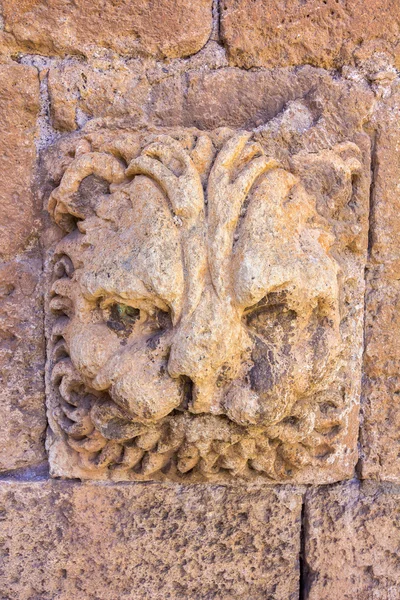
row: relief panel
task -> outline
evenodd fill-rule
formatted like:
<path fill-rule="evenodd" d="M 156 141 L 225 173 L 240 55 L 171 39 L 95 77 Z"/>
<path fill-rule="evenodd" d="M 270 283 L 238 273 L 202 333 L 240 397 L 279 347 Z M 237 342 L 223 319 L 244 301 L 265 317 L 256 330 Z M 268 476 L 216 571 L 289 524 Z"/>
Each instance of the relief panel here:
<path fill-rule="evenodd" d="M 47 380 L 49 430 L 47 443 L 53 476 L 119 480 L 170 480 L 182 482 L 328 482 L 351 476 L 356 462 L 365 257 L 369 170 L 368 146 L 364 134 L 317 151 L 271 152 L 268 130 L 236 131 L 225 128 L 209 132 L 181 128 L 146 131 L 110 130 L 86 131 L 63 140 L 47 160 L 54 170 L 47 200 L 48 211 L 62 234 L 48 253 L 47 268 L 49 291 L 47 306 L 48 359 Z"/>

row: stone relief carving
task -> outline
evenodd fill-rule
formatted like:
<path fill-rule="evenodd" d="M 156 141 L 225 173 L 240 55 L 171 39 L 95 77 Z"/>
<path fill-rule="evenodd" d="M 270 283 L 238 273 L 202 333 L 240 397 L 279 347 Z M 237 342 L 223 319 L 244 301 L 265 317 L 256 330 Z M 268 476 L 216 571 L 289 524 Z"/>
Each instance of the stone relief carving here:
<path fill-rule="evenodd" d="M 317 153 L 300 152 L 284 164 L 266 152 L 261 135 L 224 129 L 208 133 L 182 129 L 156 132 L 97 133 L 74 139 L 74 149 L 60 164 L 58 181 L 48 200 L 48 211 L 64 233 L 48 261 L 50 284 L 48 314 L 49 360 L 48 365 L 49 449 L 53 475 L 122 480 L 170 479 L 180 481 L 296 481 L 329 480 L 329 467 L 339 462 L 346 471 L 352 448 L 349 418 L 357 408 L 358 384 L 354 384 L 354 361 L 362 342 L 356 307 L 363 301 L 354 282 L 362 273 L 354 257 L 360 254 L 354 218 L 350 225 L 353 234 L 343 242 L 342 211 L 355 212 L 356 180 L 362 170 L 359 146 L 349 141 Z"/>

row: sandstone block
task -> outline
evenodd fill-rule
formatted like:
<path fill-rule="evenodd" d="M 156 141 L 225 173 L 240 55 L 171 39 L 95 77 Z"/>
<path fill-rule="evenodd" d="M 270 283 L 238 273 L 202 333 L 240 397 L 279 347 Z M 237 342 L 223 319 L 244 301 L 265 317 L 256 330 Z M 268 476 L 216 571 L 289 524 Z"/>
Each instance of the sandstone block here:
<path fill-rule="evenodd" d="M 372 203 L 371 255 L 367 281 L 364 369 L 363 410 L 364 417 L 362 432 L 363 448 L 362 471 L 363 477 L 395 482 L 400 482 L 400 445 L 398 433 L 400 418 L 400 350 L 398 336 L 400 328 L 400 216 L 399 186 L 400 160 L 400 125 L 399 121 L 400 103 L 400 90 L 396 85 L 390 98 L 377 109 L 377 135 L 376 139 L 374 189 Z"/>
<path fill-rule="evenodd" d="M 32 232 L 35 212 L 33 198 L 30 188 L 35 156 L 35 148 L 36 120 L 39 108 L 39 83 L 38 74 L 35 68 L 14 63 L 0 64 L 0 120 L 3 124 L 0 133 L 0 202 L 1 206 L 0 223 L 0 257 L 11 255 L 23 247 Z"/>
<path fill-rule="evenodd" d="M 2 563 L 0 569 L 0 594 L 11 600 L 31 600 L 34 596 L 43 600 L 69 600 L 74 597 L 90 600 L 147 600 L 210 599 L 255 600 L 267 598 L 275 600 L 296 600 L 298 595 L 301 495 L 291 490 L 252 489 L 194 486 L 185 487 L 154 484 L 137 484 L 132 486 L 40 481 L 34 483 L 2 481 L 0 485 L 1 533 Z"/>
<path fill-rule="evenodd" d="M 398 43 L 400 20 L 400 5 L 398 0 L 376 0 L 365 3 L 361 0 L 340 2 L 333 0 L 320 1 L 316 0 L 298 0 L 289 3 L 276 0 L 270 1 L 249 2 L 245 0 L 221 0 L 221 28 L 223 41 L 227 48 L 232 64 L 246 68 L 300 65 L 307 63 L 326 68 L 338 67 L 352 61 L 358 50 L 364 53 L 368 47 L 369 53 L 386 51 L 398 64 L 400 59 L 400 47 Z"/>
<path fill-rule="evenodd" d="M 187 95 L 192 109 L 181 114 L 201 124 L 201 128 L 114 128 L 111 120 L 94 119 L 78 133 L 62 138 L 42 157 L 43 197 L 62 239 L 49 250 L 47 261 L 47 324 L 48 346 L 47 393 L 49 416 L 48 444 L 52 476 L 121 480 L 172 480 L 182 482 L 274 482 L 325 483 L 352 476 L 358 458 L 357 447 L 363 324 L 364 272 L 366 258 L 370 177 L 370 141 L 362 128 L 370 113 L 371 92 L 362 85 L 340 80 L 312 68 L 246 77 L 228 69 L 214 78 L 214 73 L 195 74 Z M 206 129 L 217 121 L 219 101 L 207 112 L 207 101 L 227 75 L 234 106 L 240 106 L 241 92 L 253 80 L 263 88 L 264 124 L 254 130 Z M 250 127 L 253 91 L 238 118 L 225 101 L 219 114 Z M 268 92 L 276 95 L 269 105 Z"/>
<path fill-rule="evenodd" d="M 43 374 L 44 361 L 43 312 L 41 282 L 42 260 L 35 252 L 29 252 L 10 261 L 0 263 L 0 470 L 4 471 L 38 463 L 45 458 L 44 443 L 44 434 L 46 425 Z"/>
<path fill-rule="evenodd" d="M 306 523 L 305 556 L 305 599 L 310 600 L 367 600 L 398 600 L 400 596 L 400 574 L 398 553 L 400 541 L 400 489 L 396 487 L 354 481 L 343 484 L 315 489 L 307 493 L 305 516 Z"/>
<path fill-rule="evenodd" d="M 183 0 L 158 0 L 154 2 L 131 2 L 125 1 L 115 2 L 108 0 L 100 6 L 90 0 L 80 0 L 71 4 L 63 0 L 56 0 L 49 3 L 42 0 L 8 0 L 3 7 L 3 12 L 5 31 L 13 35 L 20 48 L 29 52 L 52 55 L 56 54 L 89 54 L 98 48 L 106 48 L 124 55 L 132 55 L 145 54 L 171 58 L 195 53 L 205 44 L 211 33 L 212 19 L 212 0 L 197 0 L 191 4 Z"/>

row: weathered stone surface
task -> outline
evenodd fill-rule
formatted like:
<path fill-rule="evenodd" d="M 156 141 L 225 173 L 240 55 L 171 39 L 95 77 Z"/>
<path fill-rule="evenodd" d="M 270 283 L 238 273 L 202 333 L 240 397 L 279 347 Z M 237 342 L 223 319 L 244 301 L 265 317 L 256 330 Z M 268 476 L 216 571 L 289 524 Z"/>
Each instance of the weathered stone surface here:
<path fill-rule="evenodd" d="M 357 60 L 358 52 L 364 59 L 366 54 L 385 52 L 399 65 L 400 57 L 399 33 L 400 29 L 400 0 L 377 0 L 365 2 L 361 0 L 323 0 L 297 0 L 290 2 L 281 2 L 277 0 L 263 0 L 255 2 L 244 0 L 221 0 L 221 29 L 223 41 L 227 48 L 232 63 L 244 68 L 299 65 L 307 63 L 326 68 L 338 67 Z"/>
<path fill-rule="evenodd" d="M 150 54 L 160 57 L 174 57 L 190 55 L 200 50 L 210 36 L 212 23 L 212 0 L 197 0 L 193 3 L 188 3 L 184 0 L 158 0 L 150 3 L 143 0 L 132 2 L 124 0 L 116 2 L 107 0 L 100 6 L 90 0 L 79 0 L 73 3 L 62 0 L 54 0 L 50 3 L 43 0 L 8 0 L 2 4 L 5 32 L 12 34 L 22 50 L 34 53 L 53 55 L 58 54 L 90 54 L 99 47 L 109 49 L 124 55 Z"/>
<path fill-rule="evenodd" d="M 0 62 L 7 62 L 11 56 L 15 56 L 18 52 L 18 45 L 15 41 L 14 37 L 10 34 L 3 31 L 3 29 L 0 29 Z M 3 25 L 3 21 L 1 16 L 1 25 Z"/>
<path fill-rule="evenodd" d="M 36 130 L 36 120 L 39 108 L 39 83 L 38 74 L 35 68 L 14 63 L 0 64 L 0 120 L 2 125 L 0 132 L 0 203 L 1 207 L 0 222 L 0 257 L 11 255 L 23 247 L 32 232 L 35 213 L 32 194 L 30 188 L 35 156 L 35 146 L 34 141 Z"/>
<path fill-rule="evenodd" d="M 120 60 L 109 61 L 105 60 L 97 60 L 89 65 L 70 61 L 50 69 L 48 78 L 51 110 L 51 114 L 54 128 L 64 131 L 72 131 L 78 127 L 79 114 L 86 119 L 106 117 L 121 118 L 128 118 L 137 123 L 144 123 L 147 116 L 145 112 L 150 88 L 144 70 L 133 61 L 131 64 Z"/>
<path fill-rule="evenodd" d="M 307 94 L 284 104 L 285 88 L 273 105 L 280 113 L 253 133 L 223 129 L 208 132 L 188 129 L 134 130 L 97 129 L 94 120 L 79 134 L 65 139 L 44 158 L 43 169 L 53 186 L 59 184 L 50 195 L 49 212 L 67 235 L 48 262 L 51 288 L 48 325 L 49 347 L 48 390 L 50 427 L 48 441 L 52 473 L 56 476 L 123 480 L 138 479 L 170 479 L 185 481 L 265 480 L 311 482 L 326 482 L 352 476 L 356 459 L 362 342 L 364 275 L 367 240 L 369 185 L 369 138 L 361 131 L 370 109 L 370 94 L 363 86 L 334 80 L 320 72 L 306 68 L 296 79 L 290 70 L 267 81 L 274 90 L 280 75 L 305 87 L 317 83 Z M 234 83 L 244 85 L 234 72 Z M 194 85 L 204 85 L 201 75 Z"/>
<path fill-rule="evenodd" d="M 294 131 L 282 133 L 285 138 L 280 145 L 295 143 L 300 147 L 314 144 L 321 147 L 346 139 L 351 131 L 359 130 L 366 121 L 371 110 L 372 98 L 371 91 L 364 85 L 358 85 L 349 81 L 334 79 L 324 70 L 306 66 L 299 69 L 276 69 L 269 71 L 252 71 L 248 72 L 234 68 L 227 68 L 209 72 L 193 72 L 188 75 L 187 98 L 185 105 L 185 125 L 193 125 L 203 129 L 210 129 L 223 126 L 248 128 L 260 127 L 287 109 L 290 102 L 298 100 L 306 104 L 314 119 L 313 127 L 308 123 L 299 121 L 292 126 L 297 129 L 297 138 L 302 133 L 308 140 L 294 139 Z"/>
<path fill-rule="evenodd" d="M 205 51 L 187 61 L 173 61 L 163 67 L 155 67 L 153 62 L 108 60 L 100 59 L 83 64 L 73 60 L 67 60 L 49 70 L 49 87 L 53 125 L 63 131 L 73 131 L 91 118 L 94 126 L 114 126 L 137 128 L 143 124 L 161 126 L 195 126 L 201 129 L 212 129 L 223 126 L 238 128 L 259 127 L 280 114 L 290 102 L 302 99 L 307 105 L 315 121 L 313 129 L 314 145 L 328 145 L 348 139 L 349 131 L 361 130 L 370 113 L 373 95 L 368 86 L 344 80 L 336 80 L 325 71 L 308 66 L 298 69 L 276 69 L 269 71 L 246 71 L 235 68 L 223 68 L 224 61 L 220 56 L 221 68 L 216 69 L 211 57 Z M 299 122 L 297 137 L 300 137 L 300 129 L 308 124 Z M 293 137 L 294 133 L 285 132 L 286 137 Z M 336 110 L 340 103 L 342 111 Z M 298 146 L 304 142 L 297 140 Z"/>
<path fill-rule="evenodd" d="M 225 53 L 216 42 L 209 41 L 204 48 L 195 55 L 185 59 L 175 59 L 167 61 L 158 61 L 150 58 L 124 59 L 117 57 L 93 57 L 85 63 L 75 58 L 68 58 L 53 64 L 49 70 L 48 78 L 52 123 L 55 128 L 64 131 L 72 131 L 81 126 L 86 119 L 113 119 L 113 126 L 118 122 L 120 126 L 129 127 L 152 123 L 163 126 L 176 125 L 183 125 L 190 120 L 191 105 L 184 109 L 188 72 L 195 73 L 219 69 L 228 65 Z M 252 79 L 253 86 L 262 87 L 263 80 Z"/>
<path fill-rule="evenodd" d="M 120 125 L 135 127 L 142 122 L 153 123 L 158 126 L 195 125 L 203 129 L 211 129 L 219 126 L 250 127 L 261 125 L 281 111 L 287 102 L 305 94 L 313 86 L 322 82 L 323 74 L 312 69 L 303 69 L 297 77 L 290 70 L 278 70 L 272 73 L 254 72 L 247 73 L 233 68 L 219 69 L 211 72 L 207 69 L 192 70 L 186 75 L 164 66 L 164 72 L 158 73 L 144 64 L 136 62 L 129 65 L 98 60 L 85 65 L 72 61 L 51 68 L 49 74 L 49 88 L 53 126 L 59 130 L 72 131 L 77 129 L 79 114 L 86 119 L 92 118 L 104 124 L 106 119 L 119 120 Z"/>
<path fill-rule="evenodd" d="M 305 599 L 310 600 L 373 600 L 398 600 L 400 596 L 400 563 L 399 558 L 400 536 L 400 489 L 396 487 L 354 481 L 329 487 L 322 487 L 309 491 L 306 496 L 305 527 Z"/>
<path fill-rule="evenodd" d="M 331 481 L 351 476 L 357 457 L 356 447 L 361 345 L 363 274 L 368 222 L 369 160 L 369 140 L 361 131 L 371 111 L 371 92 L 365 86 L 348 81 L 335 80 L 325 72 L 309 67 L 297 70 L 280 69 L 267 73 L 244 73 L 236 69 L 220 69 L 214 72 L 204 69 L 190 72 L 188 76 L 181 76 L 179 60 L 173 67 L 160 71 L 150 67 L 142 72 L 152 87 L 147 106 L 143 110 L 155 124 L 198 125 L 202 130 L 221 125 L 240 127 L 260 126 L 254 139 L 263 148 L 266 155 L 278 158 L 284 167 L 304 178 L 307 188 L 318 195 L 318 211 L 333 224 L 333 233 L 338 245 L 334 252 L 343 270 L 342 281 L 346 281 L 343 298 L 346 307 L 342 311 L 342 339 L 348 339 L 345 354 L 341 355 L 342 375 L 347 370 L 352 373 L 350 387 L 344 394 L 346 399 L 342 407 L 328 399 L 324 406 L 326 422 L 312 425 L 317 433 L 310 445 L 321 450 L 316 460 L 319 466 L 304 466 L 294 474 L 297 481 Z M 81 443 L 79 428 L 93 426 L 87 407 L 82 411 L 71 408 L 70 400 L 60 402 L 58 387 L 62 378 L 66 378 L 63 394 L 67 393 L 69 375 L 60 372 L 61 380 L 49 388 L 52 435 L 48 436 L 53 475 L 122 479 L 175 477 L 166 462 L 170 453 L 174 454 L 173 441 L 147 440 L 144 449 L 132 442 L 124 460 L 119 465 L 121 447 L 116 430 L 113 444 L 103 445 L 112 433 L 108 426 L 99 437 L 97 428 L 95 447 L 92 441 Z M 75 153 L 84 154 L 91 149 L 96 152 L 101 151 L 123 159 L 128 163 L 139 154 L 143 144 L 132 131 L 121 132 L 121 139 L 117 133 L 95 132 L 102 126 L 115 127 L 114 118 L 132 128 L 135 124 L 129 113 L 134 105 L 129 105 L 129 94 L 124 94 L 114 115 L 114 105 L 110 101 L 101 118 L 93 111 L 94 118 L 86 127 L 85 142 L 80 136 L 66 139 L 62 148 L 54 148 L 47 161 L 48 181 L 58 182 Z M 334 155 L 319 153 L 349 140 L 356 142 L 364 156 L 364 166 L 358 174 L 353 173 L 352 184 L 357 200 L 351 202 L 349 211 L 334 182 L 340 181 L 343 175 L 329 175 L 332 164 L 328 164 Z M 204 466 L 202 478 L 220 480 L 221 474 L 213 461 L 217 459 L 238 480 L 252 451 L 248 448 L 249 455 L 222 457 L 230 443 L 226 440 L 213 449 L 211 463 L 207 444 L 193 455 L 182 455 L 179 460 L 187 465 L 189 473 L 198 462 Z M 73 109 L 75 126 L 76 113 L 87 108 L 79 95 L 97 100 L 94 67 L 92 62 L 90 75 L 82 79 L 93 81 L 87 90 L 75 95 Z M 208 144 L 194 152 L 204 185 L 208 176 L 208 161 L 201 158 Z M 184 149 L 192 153 L 191 131 L 182 130 L 171 134 L 180 139 Z M 281 469 L 275 461 L 270 477 L 280 480 L 293 476 L 293 468 Z M 284 460 L 297 462 L 304 459 L 300 446 L 293 447 L 293 440 Z M 57 220 L 61 223 L 71 209 L 69 200 L 63 201 L 61 196 Z M 208 444 L 215 433 L 210 433 L 208 416 L 200 429 Z M 63 354 L 60 337 L 56 336 L 53 343 L 60 340 L 56 352 L 64 361 L 70 350 Z M 348 146 L 340 147 L 344 158 L 349 161 L 351 152 Z M 215 147 L 221 149 L 226 132 L 220 132 L 214 141 L 221 136 Z M 152 409 L 157 420 L 157 412 L 167 410 L 156 402 Z M 326 446 L 316 443 L 319 435 L 330 443 Z M 197 372 L 189 378 L 202 379 L 201 369 L 197 366 Z M 333 184 L 332 196 L 329 200 L 324 196 Z M 52 95 L 61 99 L 64 92 L 60 89 Z M 164 394 L 167 400 L 174 402 L 174 394 Z M 54 301 L 61 304 L 66 301 L 56 295 Z M 352 304 L 350 320 L 344 316 Z M 261 471 L 269 471 L 265 459 L 262 466 Z M 116 77 L 118 69 L 113 67 L 115 71 L 110 77 L 110 82 Z M 111 238 L 107 233 L 105 237 L 108 250 Z M 203 143 L 208 136 L 194 131 L 195 136 L 203 136 Z M 60 71 L 54 71 L 54 82 L 60 75 Z M 333 446 L 338 449 L 339 454 L 331 454 Z M 97 243 L 101 237 L 98 229 L 95 237 Z M 86 192 L 86 203 L 91 193 L 89 187 Z M 79 73 L 78 65 L 74 65 L 74 74 Z M 89 347 L 85 359 L 91 360 Z M 102 413 L 108 424 L 110 416 Z M 125 70 L 126 82 L 131 77 Z M 85 383 L 92 387 L 85 374 Z M 114 415 L 121 425 L 121 416 Z M 352 162 L 352 168 L 356 167 L 357 159 Z M 168 376 L 160 379 L 167 384 Z M 162 265 L 168 253 L 163 253 Z M 151 376 L 142 389 L 150 384 Z M 318 154 L 316 162 L 310 158 Z M 343 387 L 338 382 L 336 391 Z M 309 283 L 311 289 L 319 286 Z M 61 274 L 66 272 L 61 264 Z M 321 180 L 325 190 L 321 192 Z M 177 427 L 181 435 L 183 427 Z M 350 255 L 355 259 L 347 262 Z M 119 254 L 115 246 L 114 255 Z M 337 200 L 342 208 L 336 205 Z"/>
<path fill-rule="evenodd" d="M 33 237 L 38 224 L 35 219 L 36 213 L 31 186 L 35 155 L 36 120 L 39 107 L 39 83 L 36 69 L 15 63 L 0 64 L 0 119 L 3 124 L 0 134 L 0 259 L 0 368 L 0 470 L 7 470 L 39 462 L 44 458 L 44 440 L 45 418 L 43 372 L 44 354 L 43 331 L 43 305 L 41 300 L 40 279 L 42 264 L 37 250 L 28 250 L 23 254 L 15 256 Z"/>
<path fill-rule="evenodd" d="M 44 354 L 43 309 L 41 283 L 42 260 L 35 252 L 29 252 L 8 262 L 0 262 L 0 470 L 7 470 L 38 463 L 45 458 L 44 435 L 46 424 L 44 390 Z"/>
<path fill-rule="evenodd" d="M 12 599 L 69 600 L 74 597 L 90 600 L 141 600 L 216 599 L 255 600 L 269 598 L 273 600 L 296 600 L 298 596 L 301 495 L 291 490 L 252 489 L 194 486 L 185 487 L 154 484 L 137 484 L 132 486 L 39 481 L 34 483 L 2 481 L 0 485 L 1 545 L 0 590 L 2 597 Z"/>
<path fill-rule="evenodd" d="M 400 349 L 398 333 L 400 329 L 400 191 L 399 183 L 400 163 L 400 86 L 395 84 L 392 96 L 379 106 L 376 111 L 377 131 L 375 150 L 374 188 L 372 210 L 371 253 L 367 281 L 364 370 L 365 374 L 363 394 L 363 423 L 362 432 L 363 448 L 362 477 L 400 482 L 400 441 L 399 437 L 400 415 Z"/>

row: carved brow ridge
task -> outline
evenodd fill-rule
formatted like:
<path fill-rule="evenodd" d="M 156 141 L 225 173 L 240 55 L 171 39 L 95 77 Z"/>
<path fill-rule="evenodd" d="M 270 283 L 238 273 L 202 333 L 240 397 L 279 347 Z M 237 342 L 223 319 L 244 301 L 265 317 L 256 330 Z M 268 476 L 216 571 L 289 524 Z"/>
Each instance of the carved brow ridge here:
<path fill-rule="evenodd" d="M 134 276 L 132 281 L 132 274 L 130 274 L 131 284 L 117 286 L 110 278 L 109 285 L 107 279 L 105 279 L 91 286 L 91 282 L 87 283 L 84 279 L 81 283 L 83 295 L 90 300 L 97 300 L 101 298 L 105 298 L 105 305 L 115 302 L 128 304 L 139 308 L 144 307 L 149 307 L 149 304 L 162 310 L 167 310 L 171 307 L 168 299 L 163 299 L 154 291 L 150 290 L 148 286 L 140 277 Z"/>

